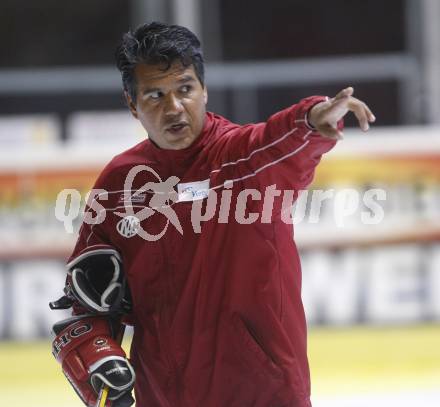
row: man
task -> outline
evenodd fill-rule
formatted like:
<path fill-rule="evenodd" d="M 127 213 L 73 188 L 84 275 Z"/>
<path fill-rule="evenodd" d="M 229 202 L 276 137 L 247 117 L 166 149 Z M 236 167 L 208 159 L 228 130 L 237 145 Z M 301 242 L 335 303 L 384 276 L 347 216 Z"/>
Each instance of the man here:
<path fill-rule="evenodd" d="M 245 407 L 310 407 L 310 381 L 306 350 L 306 326 L 301 297 L 301 274 L 298 254 L 292 238 L 292 226 L 284 221 L 282 197 L 285 191 L 293 191 L 293 196 L 309 185 L 322 154 L 330 150 L 342 136 L 342 118 L 349 110 L 355 114 L 362 129 L 366 130 L 375 119 L 368 107 L 353 96 L 353 88 L 344 89 L 333 98 L 310 97 L 272 116 L 264 123 L 239 126 L 205 110 L 208 96 L 204 78 L 203 56 L 198 39 L 184 27 L 151 22 L 125 35 L 116 55 L 129 110 L 148 132 L 148 139 L 114 158 L 103 171 L 94 188 L 100 190 L 89 203 L 85 216 L 94 214 L 94 222 L 84 222 L 77 244 L 68 264 L 67 295 L 73 300 L 76 317 L 55 326 L 54 353 L 62 364 L 64 372 L 86 404 L 93 406 L 102 383 L 108 384 L 113 406 L 130 405 L 132 401 L 128 394 L 134 384 L 137 407 Z M 109 313 L 124 311 L 122 298 L 125 282 L 131 290 L 131 322 L 134 327 L 130 364 L 114 339 L 113 323 L 108 321 Z"/>

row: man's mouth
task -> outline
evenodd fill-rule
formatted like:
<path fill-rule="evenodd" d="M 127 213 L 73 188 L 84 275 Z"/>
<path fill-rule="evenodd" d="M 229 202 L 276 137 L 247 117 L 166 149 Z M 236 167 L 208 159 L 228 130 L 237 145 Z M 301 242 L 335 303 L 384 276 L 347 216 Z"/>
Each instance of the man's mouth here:
<path fill-rule="evenodd" d="M 171 132 L 172 134 L 176 134 L 176 135 L 182 132 L 188 127 L 188 123 L 184 122 L 179 122 L 167 127 L 167 131 Z"/>

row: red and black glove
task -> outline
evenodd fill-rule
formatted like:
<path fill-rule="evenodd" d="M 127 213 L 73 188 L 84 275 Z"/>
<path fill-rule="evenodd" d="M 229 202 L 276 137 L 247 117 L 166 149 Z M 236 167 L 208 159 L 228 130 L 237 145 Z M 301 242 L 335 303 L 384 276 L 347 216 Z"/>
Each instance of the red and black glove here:
<path fill-rule="evenodd" d="M 92 407 L 96 404 L 98 393 L 104 384 L 110 387 L 106 407 L 128 407 L 134 403 L 131 393 L 135 379 L 134 370 L 126 358 L 126 354 L 119 344 L 112 337 L 112 324 L 110 320 L 104 317 L 89 317 L 81 316 L 67 319 L 54 325 L 53 330 L 56 336 L 53 342 L 53 354 L 62 367 L 63 372 L 86 406 Z"/>

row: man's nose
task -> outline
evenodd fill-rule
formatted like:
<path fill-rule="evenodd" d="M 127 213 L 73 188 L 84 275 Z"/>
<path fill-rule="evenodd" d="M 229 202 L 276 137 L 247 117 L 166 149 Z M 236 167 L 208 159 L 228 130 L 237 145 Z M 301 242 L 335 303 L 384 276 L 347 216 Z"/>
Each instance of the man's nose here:
<path fill-rule="evenodd" d="M 185 110 L 184 109 L 182 102 L 177 96 L 171 93 L 167 96 L 166 101 L 166 105 L 165 110 L 166 114 L 172 115 L 181 113 Z"/>

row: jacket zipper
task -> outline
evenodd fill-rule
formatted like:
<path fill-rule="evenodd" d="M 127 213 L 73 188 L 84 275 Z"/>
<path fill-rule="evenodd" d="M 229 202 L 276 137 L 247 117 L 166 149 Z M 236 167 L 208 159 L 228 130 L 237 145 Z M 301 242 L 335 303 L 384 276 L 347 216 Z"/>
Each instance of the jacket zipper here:
<path fill-rule="evenodd" d="M 162 243 L 163 252 L 165 255 L 164 268 L 163 266 L 164 274 L 163 276 L 164 280 L 164 300 L 162 304 L 160 321 L 161 337 L 165 359 L 168 367 L 170 378 L 176 386 L 176 393 L 172 396 L 179 397 L 180 390 L 178 374 L 179 372 L 179 368 L 174 356 L 174 351 L 172 346 L 171 329 L 171 324 L 172 312 L 171 314 L 172 305 L 172 269 L 168 260 L 170 258 L 164 244 Z"/>

